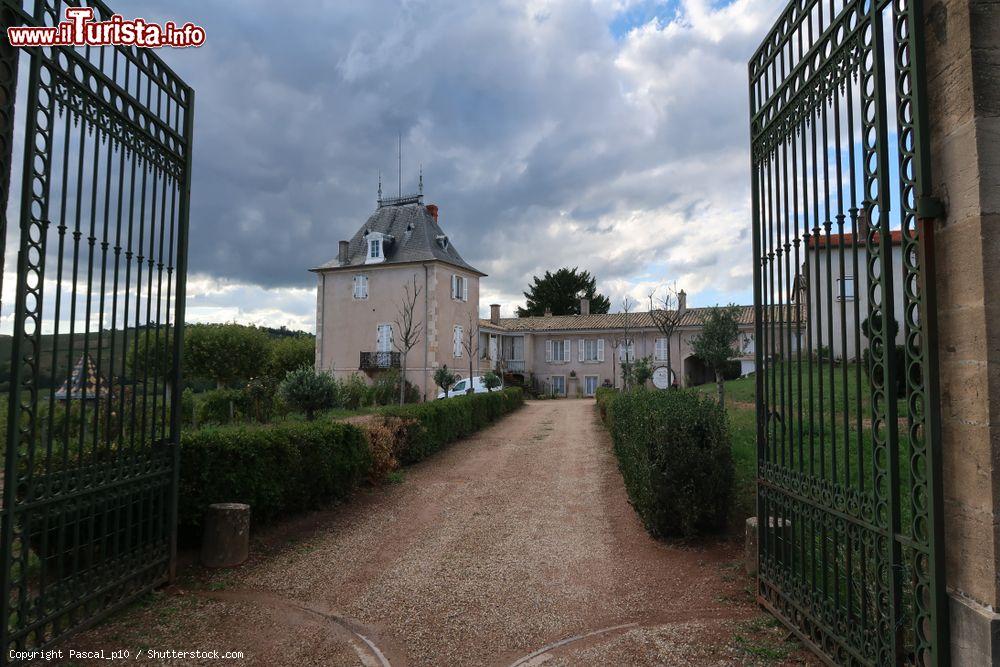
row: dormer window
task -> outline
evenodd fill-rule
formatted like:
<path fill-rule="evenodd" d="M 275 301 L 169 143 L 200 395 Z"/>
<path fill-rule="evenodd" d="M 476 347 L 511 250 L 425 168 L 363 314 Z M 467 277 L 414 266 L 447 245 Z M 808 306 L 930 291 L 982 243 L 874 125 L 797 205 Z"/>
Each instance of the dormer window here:
<path fill-rule="evenodd" d="M 383 235 L 377 232 L 373 232 L 368 234 L 366 238 L 367 248 L 365 264 L 380 263 L 385 260 L 384 251 L 384 242 Z"/>

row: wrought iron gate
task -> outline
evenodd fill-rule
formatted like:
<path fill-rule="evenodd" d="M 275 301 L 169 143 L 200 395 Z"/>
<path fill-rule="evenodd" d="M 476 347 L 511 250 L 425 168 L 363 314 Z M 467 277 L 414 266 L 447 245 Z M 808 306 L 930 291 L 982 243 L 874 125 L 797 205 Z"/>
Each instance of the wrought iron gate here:
<path fill-rule="evenodd" d="M 179 420 L 179 363 L 184 306 L 194 92 L 150 50 L 128 47 L 34 47 L 0 52 L 0 174 L 14 174 L 11 190 L 20 190 L 20 200 L 7 206 L 7 181 L 3 181 L 4 218 L 19 219 L 16 298 L 10 363 L 0 555 L 0 664 L 8 661 L 9 651 L 45 646 L 169 578 L 175 553 Z M 53 26 L 63 19 L 66 3 L 56 0 L 0 0 L 5 25 Z M 93 7 L 97 20 L 109 20 L 113 13 L 99 0 L 69 3 Z M 23 159 L 11 149 L 22 138 Z M 15 116 L 24 134 L 13 131 Z"/>
<path fill-rule="evenodd" d="M 923 222 L 940 214 L 930 197 L 921 0 L 792 0 L 749 63 L 753 190 L 753 234 L 756 314 L 759 567 L 758 599 L 828 661 L 839 664 L 947 664 L 949 657 L 943 561 L 932 226 Z"/>

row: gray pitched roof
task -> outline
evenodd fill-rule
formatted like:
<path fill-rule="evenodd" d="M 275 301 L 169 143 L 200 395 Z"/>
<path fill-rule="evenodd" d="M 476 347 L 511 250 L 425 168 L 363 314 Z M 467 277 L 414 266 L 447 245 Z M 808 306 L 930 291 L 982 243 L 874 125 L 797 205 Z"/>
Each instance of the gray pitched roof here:
<path fill-rule="evenodd" d="M 312 270 L 317 271 L 347 267 L 364 266 L 367 246 L 365 238 L 367 233 L 378 232 L 391 237 L 391 242 L 384 244 L 385 261 L 371 266 L 411 262 L 441 261 L 481 275 L 487 275 L 470 265 L 463 259 L 418 195 L 382 204 L 349 241 L 347 263 L 342 265 L 336 258 Z"/>
<path fill-rule="evenodd" d="M 575 331 L 596 330 L 624 329 L 626 325 L 626 315 L 622 313 L 557 316 L 536 316 L 520 318 L 502 318 L 495 324 L 488 319 L 480 320 L 480 326 L 484 328 L 513 332 Z M 710 308 L 687 308 L 677 326 L 684 327 L 701 327 Z M 656 329 L 656 322 L 650 312 L 632 312 L 629 316 L 628 326 L 633 329 Z M 775 322 L 781 321 L 792 324 L 804 324 L 805 319 L 804 312 L 799 315 L 803 318 L 796 323 L 794 306 L 770 306 Z M 754 324 L 754 307 L 748 305 L 740 306 L 737 315 L 737 324 L 741 326 L 750 326 Z M 784 320 L 782 316 L 782 308 L 784 308 Z"/>

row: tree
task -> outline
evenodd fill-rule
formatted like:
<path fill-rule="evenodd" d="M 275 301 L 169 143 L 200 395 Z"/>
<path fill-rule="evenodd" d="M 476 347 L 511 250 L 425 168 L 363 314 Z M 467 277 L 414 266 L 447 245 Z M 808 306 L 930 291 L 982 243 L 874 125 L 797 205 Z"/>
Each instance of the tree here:
<path fill-rule="evenodd" d="M 312 368 L 315 363 L 315 337 L 304 335 L 282 337 L 270 343 L 271 350 L 265 372 L 273 387 L 278 385 L 290 371 L 306 367 Z"/>
<path fill-rule="evenodd" d="M 449 388 L 454 385 L 457 380 L 457 376 L 445 365 L 438 368 L 434 373 L 433 378 L 436 385 L 440 387 L 447 399 Z"/>
<path fill-rule="evenodd" d="M 491 392 L 495 388 L 502 386 L 502 379 L 492 370 L 485 373 L 483 380 L 488 392 Z"/>
<path fill-rule="evenodd" d="M 249 379 L 260 375 L 270 355 L 270 340 L 266 333 L 255 327 L 232 324 L 200 324 L 191 326 L 185 331 L 184 344 L 184 363 L 192 375 L 205 377 L 214 381 L 219 389 L 242 379 Z"/>
<path fill-rule="evenodd" d="M 652 361 L 650 357 L 645 357 L 636 360 L 631 369 L 631 374 L 636 387 L 642 387 L 651 379 L 653 374 Z"/>
<path fill-rule="evenodd" d="M 312 421 L 315 417 L 315 411 L 331 407 L 336 403 L 337 387 L 335 380 L 329 375 L 325 373 L 317 373 L 311 368 L 306 367 L 289 372 L 279 386 L 279 393 L 286 402 L 294 408 L 305 413 L 307 420 Z"/>
<path fill-rule="evenodd" d="M 736 356 L 734 345 L 739 334 L 737 318 L 739 311 L 739 307 L 732 304 L 725 307 L 715 306 L 710 309 L 704 320 L 701 334 L 692 339 L 692 350 L 715 374 L 720 406 L 725 407 L 723 373 L 725 368 Z"/>
<path fill-rule="evenodd" d="M 545 314 L 546 309 L 551 309 L 552 315 L 569 315 L 580 314 L 580 298 L 590 299 L 590 312 L 596 314 L 607 314 L 610 309 L 610 299 L 596 292 L 596 279 L 587 271 L 580 272 L 575 266 L 574 269 L 562 268 L 553 273 L 546 271 L 543 277 L 533 276 L 533 283 L 524 294 L 526 300 L 526 307 L 517 309 L 518 317 L 541 316 Z"/>
<path fill-rule="evenodd" d="M 174 366 L 172 327 L 164 329 L 148 328 L 139 335 L 137 340 L 126 337 L 126 363 L 129 374 L 138 382 L 152 382 L 154 377 L 167 386 L 172 378 Z"/>
<path fill-rule="evenodd" d="M 422 340 L 423 330 L 423 322 L 415 320 L 416 306 L 421 289 L 418 285 L 414 274 L 411 289 L 411 285 L 404 286 L 404 292 L 399 307 L 395 324 L 398 336 L 393 337 L 393 345 L 400 354 L 401 362 L 401 369 L 399 403 L 403 405 L 405 401 L 407 358 L 409 351 Z"/>
<path fill-rule="evenodd" d="M 471 311 L 468 316 L 468 324 L 461 344 L 469 359 L 469 386 L 467 390 L 468 395 L 474 393 L 474 384 L 473 380 L 474 374 L 474 364 L 477 359 L 479 344 L 479 322 L 478 318 L 474 318 Z"/>
<path fill-rule="evenodd" d="M 633 365 L 635 361 L 635 350 L 631 331 L 632 317 L 631 313 L 635 303 L 629 296 L 625 296 L 622 301 L 623 324 L 622 335 L 619 346 L 624 346 L 625 352 L 621 370 L 624 390 L 628 390 L 632 380 Z"/>
<path fill-rule="evenodd" d="M 666 340 L 666 362 L 670 378 L 674 375 L 671 356 L 672 337 L 681 320 L 683 314 L 679 309 L 679 294 L 675 284 L 666 286 L 661 295 L 659 286 L 649 293 L 649 314 L 657 329 Z"/>

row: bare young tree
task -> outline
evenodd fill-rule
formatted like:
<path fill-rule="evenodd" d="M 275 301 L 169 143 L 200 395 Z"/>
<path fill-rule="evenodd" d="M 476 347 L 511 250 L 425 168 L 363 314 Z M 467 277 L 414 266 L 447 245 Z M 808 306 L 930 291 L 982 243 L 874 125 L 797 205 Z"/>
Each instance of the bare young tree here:
<path fill-rule="evenodd" d="M 666 352 L 666 361 L 672 384 L 674 374 L 671 355 L 672 339 L 674 333 L 680 322 L 682 314 L 679 309 L 678 291 L 677 292 L 676 283 L 665 286 L 661 296 L 659 287 L 653 289 L 649 295 L 649 314 L 657 329 L 667 341 Z"/>
<path fill-rule="evenodd" d="M 478 317 L 473 317 L 473 313 L 470 312 L 468 316 L 468 326 L 461 344 L 469 359 L 470 366 L 469 377 L 469 386 L 466 393 L 474 393 L 474 385 L 473 381 L 474 373 L 473 366 L 478 359 L 479 337 L 479 322 Z"/>
<path fill-rule="evenodd" d="M 624 345 L 625 353 L 622 363 L 622 370 L 623 390 L 628 391 L 631 377 L 631 369 L 634 362 L 634 343 L 631 330 L 632 322 L 632 311 L 637 303 L 632 298 L 626 295 L 623 299 L 621 309 L 623 316 L 623 335 L 621 345 Z"/>
<path fill-rule="evenodd" d="M 412 285 L 404 285 L 404 293 L 400 302 L 395 325 L 398 335 L 393 337 L 393 345 L 400 354 L 401 359 L 400 392 L 399 402 L 401 406 L 405 401 L 407 358 L 409 351 L 422 340 L 424 323 L 415 318 L 416 306 L 421 290 L 414 275 Z"/>

